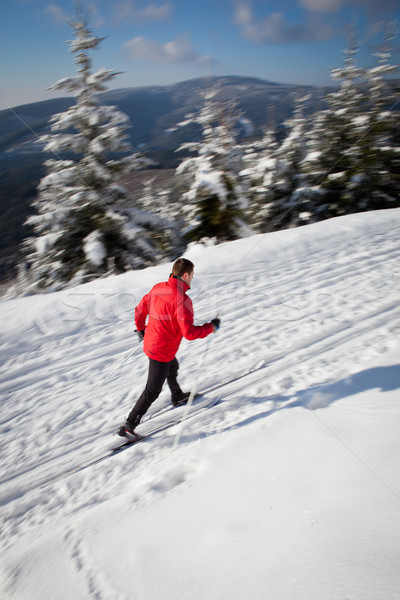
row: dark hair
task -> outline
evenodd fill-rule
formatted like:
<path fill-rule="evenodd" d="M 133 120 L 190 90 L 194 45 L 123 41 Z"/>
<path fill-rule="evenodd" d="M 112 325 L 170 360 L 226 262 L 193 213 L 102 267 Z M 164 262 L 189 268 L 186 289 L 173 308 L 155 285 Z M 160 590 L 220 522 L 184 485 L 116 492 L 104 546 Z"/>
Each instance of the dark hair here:
<path fill-rule="evenodd" d="M 174 263 L 172 269 L 172 274 L 177 277 L 181 277 L 186 273 L 190 274 L 192 273 L 194 269 L 194 265 L 190 260 L 183 258 L 178 258 Z"/>

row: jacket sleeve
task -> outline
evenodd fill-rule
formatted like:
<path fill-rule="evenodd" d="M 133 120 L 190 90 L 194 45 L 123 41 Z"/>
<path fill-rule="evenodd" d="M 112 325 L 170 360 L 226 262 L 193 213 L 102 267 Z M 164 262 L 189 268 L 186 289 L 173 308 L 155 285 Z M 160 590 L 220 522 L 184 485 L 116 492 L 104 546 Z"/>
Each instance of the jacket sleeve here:
<path fill-rule="evenodd" d="M 188 296 L 184 295 L 179 301 L 178 306 L 178 321 L 182 334 L 185 339 L 192 340 L 206 337 L 207 336 L 215 330 L 210 322 L 203 325 L 197 326 L 193 325 L 194 314 L 192 302 Z"/>
<path fill-rule="evenodd" d="M 137 331 L 143 331 L 146 326 L 146 319 L 149 312 L 149 294 L 146 294 L 135 308 L 135 323 Z"/>

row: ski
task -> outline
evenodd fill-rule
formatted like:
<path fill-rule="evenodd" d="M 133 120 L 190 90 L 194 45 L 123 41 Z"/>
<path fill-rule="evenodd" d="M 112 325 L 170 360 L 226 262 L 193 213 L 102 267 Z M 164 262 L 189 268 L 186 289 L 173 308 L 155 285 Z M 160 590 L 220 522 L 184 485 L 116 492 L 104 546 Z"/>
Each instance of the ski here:
<path fill-rule="evenodd" d="M 155 435 L 155 434 L 165 430 L 181 422 L 181 416 L 178 416 L 169 420 L 165 423 L 159 425 L 155 425 L 150 429 L 142 434 L 136 434 L 138 437 L 133 439 L 121 438 L 125 440 L 113 448 L 109 453 L 115 454 L 128 447 L 136 444 Z M 219 397 L 214 398 L 205 404 L 198 406 L 193 405 L 186 419 L 188 419 L 214 406 L 219 403 L 221 398 Z M 151 420 L 149 419 L 141 425 L 145 425 Z M 162 411 L 157 414 L 156 416 L 160 415 Z"/>
<path fill-rule="evenodd" d="M 69 469 L 59 475 L 46 480 L 42 485 L 46 485 L 49 483 L 63 478 L 83 470 L 91 466 L 99 463 L 123 451 L 131 446 L 151 437 L 175 425 L 179 424 L 180 418 L 176 417 L 161 425 L 155 426 L 144 434 L 140 434 L 136 440 L 125 440 L 100 456 L 85 463 Z M 260 370 L 267 366 L 264 360 L 260 362 L 246 372 L 227 380 L 220 382 L 205 389 L 199 392 L 199 399 L 225 386 L 233 383 L 246 377 L 251 374 Z M 219 396 L 208 404 L 199 406 L 194 403 L 192 409 L 187 418 L 191 418 L 203 410 L 210 408 L 220 402 L 221 397 Z M 141 424 L 144 425 L 151 422 L 154 418 L 170 411 L 176 407 L 167 407 L 157 412 Z"/>
<path fill-rule="evenodd" d="M 182 418 L 178 416 L 163 423 L 158 425 L 154 424 L 154 426 L 150 428 L 142 434 L 138 434 L 138 437 L 132 440 L 121 438 L 122 442 L 100 456 L 85 463 L 75 466 L 48 480 L 46 480 L 45 485 L 58 480 L 63 479 L 68 476 L 79 472 L 106 460 L 130 447 L 135 445 L 154 436 L 159 433 L 179 424 Z M 185 419 L 187 420 L 208 409 L 216 405 L 221 401 L 221 397 L 217 396 L 209 401 L 209 402 L 193 408 Z M 147 420 L 143 425 L 148 422 Z"/>
<path fill-rule="evenodd" d="M 60 480 L 72 474 L 82 471 L 111 457 L 138 443 L 155 435 L 179 423 L 181 419 L 176 417 L 163 424 L 154 427 L 145 433 L 139 435 L 137 439 L 133 440 L 125 440 L 100 456 L 87 462 L 68 469 L 62 473 L 45 479 L 44 481 L 38 484 L 39 488 L 55 481 Z M 233 383 L 244 378 L 253 373 L 265 368 L 267 365 L 264 360 L 257 364 L 254 367 L 239 375 L 211 386 L 199 392 L 199 399 L 225 386 Z M 191 418 L 203 410 L 210 408 L 220 402 L 222 396 L 218 396 L 209 403 L 205 405 L 196 406 L 196 400 L 187 418 Z M 176 408 L 171 406 L 163 409 L 152 415 L 145 421 L 141 425 L 149 424 L 151 427 L 154 418 L 170 411 Z"/>

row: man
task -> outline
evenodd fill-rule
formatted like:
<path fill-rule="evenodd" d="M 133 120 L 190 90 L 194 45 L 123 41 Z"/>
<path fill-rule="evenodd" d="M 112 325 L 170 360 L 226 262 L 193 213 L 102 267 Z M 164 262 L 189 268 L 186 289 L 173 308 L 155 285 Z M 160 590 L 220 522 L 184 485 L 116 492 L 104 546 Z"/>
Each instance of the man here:
<path fill-rule="evenodd" d="M 187 402 L 189 394 L 182 391 L 177 380 L 179 365 L 176 356 L 182 337 L 191 340 L 205 337 L 219 328 L 220 320 L 216 318 L 206 324 L 198 326 L 193 325 L 194 312 L 192 302 L 186 293 L 190 286 L 194 273 L 194 264 L 186 258 L 179 258 L 174 262 L 171 274 L 167 282 L 158 283 L 144 296 L 135 309 L 135 322 L 139 338 L 143 341 L 144 352 L 149 357 L 149 367 L 146 387 L 134 406 L 125 423 L 119 430 L 119 435 L 131 438 L 135 437 L 135 429 L 151 405 L 158 398 L 166 379 L 171 392 L 171 403 L 176 406 Z"/>

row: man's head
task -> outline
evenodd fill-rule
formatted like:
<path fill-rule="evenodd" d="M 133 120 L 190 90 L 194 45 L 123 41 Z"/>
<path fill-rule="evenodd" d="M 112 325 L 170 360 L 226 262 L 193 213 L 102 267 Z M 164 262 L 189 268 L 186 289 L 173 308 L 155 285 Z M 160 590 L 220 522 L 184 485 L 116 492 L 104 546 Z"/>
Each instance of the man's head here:
<path fill-rule="evenodd" d="M 172 274 L 176 277 L 180 278 L 184 281 L 190 286 L 191 282 L 193 278 L 194 268 L 194 264 L 190 260 L 183 258 L 178 258 L 174 263 L 172 269 Z"/>

